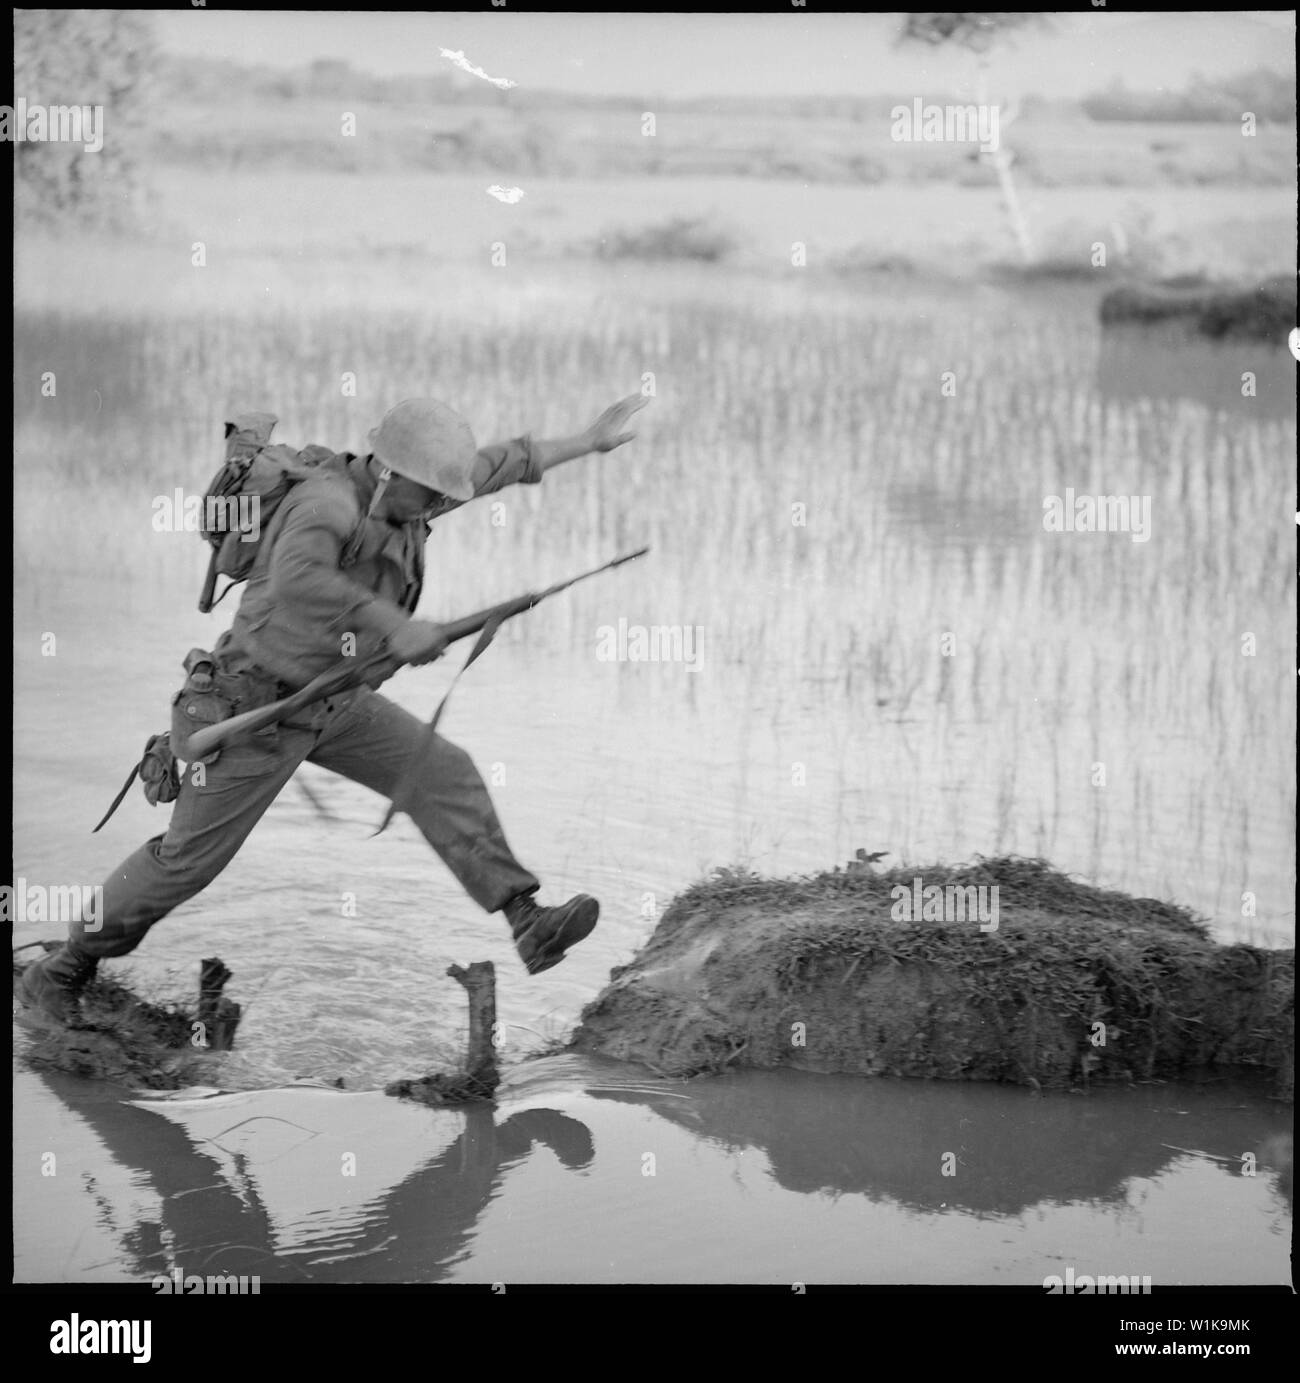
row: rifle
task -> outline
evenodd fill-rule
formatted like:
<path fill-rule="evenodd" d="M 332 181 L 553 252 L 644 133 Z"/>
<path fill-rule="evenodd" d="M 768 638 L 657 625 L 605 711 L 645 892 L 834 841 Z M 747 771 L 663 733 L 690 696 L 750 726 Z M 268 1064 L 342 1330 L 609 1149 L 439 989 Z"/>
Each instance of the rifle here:
<path fill-rule="evenodd" d="M 403 661 L 384 651 L 359 664 L 353 659 L 347 659 L 317 676 L 304 687 L 285 698 L 196 731 L 189 739 L 190 758 L 201 759 L 222 747 L 290 717 L 309 705 L 357 686 L 379 673 L 386 677 L 403 665 Z M 485 633 L 465 666 L 485 648 L 501 622 L 525 611 L 578 582 L 638 558 L 650 550 L 646 546 L 540 591 L 520 596 L 442 625 L 448 645 L 475 634 Z"/>

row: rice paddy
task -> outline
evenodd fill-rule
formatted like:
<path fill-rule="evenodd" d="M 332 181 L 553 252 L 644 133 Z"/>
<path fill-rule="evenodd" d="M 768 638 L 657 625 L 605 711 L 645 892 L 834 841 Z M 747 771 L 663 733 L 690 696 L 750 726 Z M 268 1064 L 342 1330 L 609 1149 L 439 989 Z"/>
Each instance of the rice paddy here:
<path fill-rule="evenodd" d="M 1220 938 L 1280 946 L 1292 938 L 1292 634 L 1295 618 L 1289 509 L 1278 498 L 1296 443 L 1293 411 L 1231 415 L 1179 396 L 1116 398 L 1098 388 L 1095 294 L 1067 288 L 918 290 L 883 279 L 762 278 L 677 265 L 532 277 L 467 273 L 443 296 L 377 311 L 339 291 L 318 313 L 247 306 L 17 312 L 16 487 L 18 585 L 52 599 L 91 584 L 165 589 L 180 609 L 195 599 L 205 556 L 196 535 L 152 531 L 154 497 L 201 490 L 219 461 L 221 422 L 233 407 L 267 408 L 282 417 L 277 439 L 358 449 L 381 411 L 404 394 L 433 391 L 465 412 L 480 439 L 572 433 L 619 393 L 654 391 L 634 448 L 567 466 L 538 488 L 519 488 L 442 520 L 434 532 L 423 613 L 447 617 L 540 585 L 645 542 L 654 550 L 632 577 L 586 585 L 508 631 L 512 657 L 570 659 L 591 675 L 599 628 L 625 622 L 700 630 L 700 668 L 619 664 L 653 705 L 661 745 L 592 744 L 591 758 L 660 752 L 677 767 L 659 783 L 679 817 L 730 810 L 727 855 L 778 870 L 821 867 L 863 845 L 905 861 L 1013 852 L 1047 859 L 1100 885 L 1177 900 L 1209 916 Z M 1149 497 L 1150 534 L 1044 531 L 1044 500 L 1066 494 Z M 1231 377 L 1259 363 L 1243 348 L 1224 348 L 1220 367 Z M 56 374 L 57 396 L 41 395 L 42 372 Z"/>

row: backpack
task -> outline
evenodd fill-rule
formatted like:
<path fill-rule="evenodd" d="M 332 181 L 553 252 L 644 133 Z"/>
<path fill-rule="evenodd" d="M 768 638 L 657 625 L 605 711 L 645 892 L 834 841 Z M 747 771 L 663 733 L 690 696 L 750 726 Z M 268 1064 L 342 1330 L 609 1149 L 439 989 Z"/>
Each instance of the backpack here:
<path fill-rule="evenodd" d="M 199 600 L 199 610 L 207 614 L 234 586 L 249 578 L 271 520 L 293 486 L 318 473 L 321 465 L 335 454 L 327 447 L 312 445 L 300 450 L 282 444 L 270 445 L 270 437 L 278 419 L 265 413 L 242 413 L 225 424 L 225 459 L 205 492 L 199 532 L 212 549 L 206 578 Z M 213 598 L 218 574 L 231 578 L 219 597 Z"/>

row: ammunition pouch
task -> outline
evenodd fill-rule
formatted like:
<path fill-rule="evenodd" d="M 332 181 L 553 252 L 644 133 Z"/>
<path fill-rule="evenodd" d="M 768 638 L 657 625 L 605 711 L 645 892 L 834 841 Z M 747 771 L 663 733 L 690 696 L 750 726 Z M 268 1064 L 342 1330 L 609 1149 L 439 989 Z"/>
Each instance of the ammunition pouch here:
<path fill-rule="evenodd" d="M 285 694 L 282 684 L 252 666 L 235 672 L 227 669 L 220 655 L 193 648 L 184 661 L 187 681 L 172 699 L 171 748 L 182 759 L 189 762 L 188 745 L 190 737 L 198 730 L 273 702 Z M 270 726 L 257 734 L 264 741 L 275 738 L 276 726 Z M 219 749 L 199 760 L 205 764 L 214 763 L 221 753 Z"/>
<path fill-rule="evenodd" d="M 202 649 L 191 649 L 184 661 L 187 677 L 185 683 L 172 699 L 170 741 L 172 753 L 189 763 L 191 759 L 188 749 L 189 739 L 198 730 L 218 723 L 235 715 L 235 707 L 219 685 L 222 680 L 213 654 Z M 218 750 L 199 761 L 206 763 L 214 763 L 219 754 Z"/>
<path fill-rule="evenodd" d="M 282 697 L 287 689 L 255 667 L 233 672 L 224 669 L 220 656 L 198 648 L 190 650 L 184 661 L 187 681 L 172 699 L 170 731 L 149 737 L 143 755 L 94 831 L 99 831 L 120 805 L 135 778 L 139 776 L 150 805 L 174 802 L 182 789 L 178 761 L 192 762 L 188 749 L 190 737 L 200 729 L 225 720 L 242 711 L 259 708 Z M 221 754 L 219 748 L 196 762 L 213 764 Z M 258 733 L 260 737 L 274 739 L 277 728 L 273 725 Z"/>

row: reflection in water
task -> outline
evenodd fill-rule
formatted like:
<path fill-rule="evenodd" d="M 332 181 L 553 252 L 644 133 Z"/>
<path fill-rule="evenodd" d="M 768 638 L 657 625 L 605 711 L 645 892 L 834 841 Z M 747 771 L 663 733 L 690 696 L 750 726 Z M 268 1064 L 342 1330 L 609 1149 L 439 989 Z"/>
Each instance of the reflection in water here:
<path fill-rule="evenodd" d="M 1098 1204 L 1123 1202 L 1129 1180 L 1157 1176 L 1180 1157 L 1171 1142 L 1223 1158 L 1227 1174 L 1240 1173 L 1242 1151 L 1259 1151 L 1267 1143 L 1276 1188 L 1291 1210 L 1290 1160 L 1284 1146 L 1274 1141 L 1281 1119 L 1268 1107 L 1265 1087 L 1250 1104 L 1237 1097 L 1206 1100 L 1201 1092 L 1154 1086 L 1107 1090 L 1103 1096 L 1038 1098 L 1012 1087 L 896 1080 L 855 1080 L 812 1076 L 792 1081 L 785 1073 L 753 1072 L 692 1083 L 689 1104 L 618 1091 L 600 1092 L 599 1098 L 652 1102 L 658 1114 L 725 1148 L 761 1148 L 779 1185 L 798 1193 L 857 1193 L 929 1211 L 941 1203 L 984 1214 L 1017 1215 L 1032 1206 L 1082 1201 Z M 959 1174 L 945 1179 L 937 1155 L 918 1157 L 918 1149 L 954 1151 Z"/>
<path fill-rule="evenodd" d="M 298 1103 L 282 1099 L 286 1117 L 268 1112 L 241 1119 L 230 1113 L 228 1126 L 198 1137 L 168 1116 L 176 1106 L 160 1101 L 153 1107 L 107 1099 L 91 1083 L 47 1073 L 44 1082 L 78 1112 L 119 1163 L 142 1175 L 158 1198 L 159 1221 L 134 1223 L 120 1232 L 125 1276 L 145 1279 L 179 1268 L 187 1274 L 260 1275 L 264 1280 L 433 1281 L 464 1254 L 480 1214 L 498 1193 L 506 1173 L 539 1145 L 548 1148 L 566 1169 L 579 1170 L 589 1165 L 595 1152 L 590 1132 L 582 1122 L 550 1108 L 530 1107 L 497 1119 L 491 1106 L 469 1106 L 454 1117 L 460 1130 L 443 1150 L 358 1207 L 320 1206 L 309 1248 L 285 1247 L 282 1229 L 263 1201 L 262 1165 L 285 1156 L 277 1140 L 269 1157 L 264 1139 L 249 1149 L 231 1148 L 231 1136 L 258 1123 L 297 1129 L 310 1142 L 313 1132 L 293 1119 Z M 398 1112 L 413 1114 L 406 1131 L 413 1134 L 420 1117 L 410 1108 Z M 336 1175 L 349 1175 L 348 1162 L 340 1161 Z"/>
<path fill-rule="evenodd" d="M 995 1281 L 999 1267 L 1024 1262 L 1027 1282 L 1048 1261 L 1103 1262 L 1138 1254 L 1160 1280 L 1264 1280 L 1284 1269 L 1291 1203 L 1289 1135 L 1281 1112 L 1245 1090 L 1149 1087 L 1085 1097 L 1038 1098 L 1005 1088 L 756 1072 L 676 1084 L 644 1080 L 624 1066 L 565 1057 L 517 1069 L 502 1105 L 434 1112 L 380 1096 L 305 1088 L 228 1096 L 120 1103 L 101 1087 L 54 1075 L 45 1083 L 83 1119 L 115 1164 L 131 1169 L 157 1207 L 114 1227 L 122 1277 L 139 1280 L 173 1272 L 261 1276 L 262 1281 L 425 1282 L 448 1280 L 782 1280 L 811 1253 L 824 1280 L 945 1281 L 945 1269 L 898 1268 L 898 1226 L 920 1215 L 939 1238 L 953 1229 L 968 1237 L 957 1280 Z M 1175 1229 L 1146 1235 L 1145 1216 L 1164 1224 L 1173 1208 Z M 1242 1176 L 1244 1153 L 1262 1156 L 1257 1179 Z M 827 1239 L 827 1198 L 846 1217 Z M 1225 1216 L 1209 1248 L 1203 1237 L 1217 1210 Z M 1002 1226 L 995 1245 L 975 1228 L 988 1221 Z M 20 1262 L 19 1270 L 39 1277 L 41 1265 Z M 875 1236 L 876 1248 L 863 1251 L 864 1228 Z"/>

